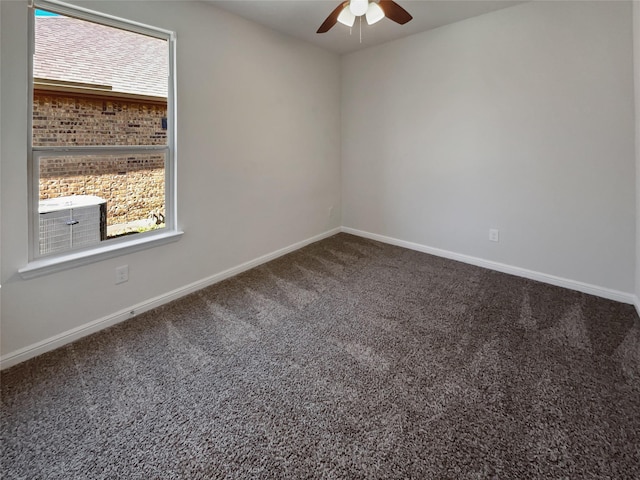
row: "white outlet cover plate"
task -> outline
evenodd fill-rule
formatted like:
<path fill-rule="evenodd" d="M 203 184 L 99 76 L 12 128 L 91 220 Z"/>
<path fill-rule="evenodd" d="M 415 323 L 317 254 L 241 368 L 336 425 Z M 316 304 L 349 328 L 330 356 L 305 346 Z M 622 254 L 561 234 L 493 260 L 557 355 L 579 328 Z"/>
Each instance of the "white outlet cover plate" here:
<path fill-rule="evenodd" d="M 129 272 L 128 271 L 128 265 L 124 265 L 126 266 L 121 266 L 116 268 L 116 282 L 114 283 L 118 284 L 123 283 L 128 281 Z"/>

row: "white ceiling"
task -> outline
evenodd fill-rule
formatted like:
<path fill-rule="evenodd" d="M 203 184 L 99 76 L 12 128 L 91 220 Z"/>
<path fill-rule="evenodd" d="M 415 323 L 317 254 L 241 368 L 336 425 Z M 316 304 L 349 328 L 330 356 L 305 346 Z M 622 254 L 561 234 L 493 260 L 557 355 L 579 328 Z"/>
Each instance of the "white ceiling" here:
<path fill-rule="evenodd" d="M 362 19 L 362 40 L 360 44 L 360 33 L 357 20 L 350 35 L 350 29 L 342 24 L 336 24 L 329 32 L 322 34 L 315 33 L 324 20 L 342 0 L 205 0 L 209 3 L 247 19 L 333 52 L 344 54 L 452 23 L 524 2 L 508 0 L 396 0 L 404 8 L 413 16 L 413 20 L 402 26 L 386 18 L 371 27 Z"/>

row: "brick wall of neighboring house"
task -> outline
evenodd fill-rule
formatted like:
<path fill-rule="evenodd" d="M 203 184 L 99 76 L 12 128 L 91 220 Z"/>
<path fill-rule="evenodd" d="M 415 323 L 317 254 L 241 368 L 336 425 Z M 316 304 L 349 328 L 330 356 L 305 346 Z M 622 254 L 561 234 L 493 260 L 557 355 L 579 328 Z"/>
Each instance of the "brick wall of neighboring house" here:
<path fill-rule="evenodd" d="M 79 194 L 97 195 L 107 200 L 107 222 L 109 226 L 146 218 L 154 214 L 164 214 L 164 159 L 162 155 L 145 153 L 136 155 L 84 156 L 59 156 L 40 159 L 40 199 Z M 75 97 L 68 94 L 58 94 L 35 92 L 33 118 L 33 146 L 102 145 L 116 143 L 126 145 L 166 145 L 166 131 L 162 127 L 162 119 L 166 117 L 166 105 L 113 99 Z"/>

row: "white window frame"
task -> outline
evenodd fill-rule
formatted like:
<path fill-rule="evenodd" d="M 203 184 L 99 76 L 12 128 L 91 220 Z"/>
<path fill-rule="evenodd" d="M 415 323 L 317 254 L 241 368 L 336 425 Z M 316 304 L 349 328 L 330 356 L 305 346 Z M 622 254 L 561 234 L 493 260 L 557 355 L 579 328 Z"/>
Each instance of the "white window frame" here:
<path fill-rule="evenodd" d="M 29 251 L 28 264 L 19 271 L 23 278 L 30 278 L 126 254 L 175 241 L 184 233 L 177 228 L 176 177 L 176 142 L 175 59 L 176 37 L 174 32 L 146 25 L 53 0 L 32 0 L 29 5 L 29 64 L 28 139 L 28 149 L 29 197 L 28 201 L 29 219 Z M 124 145 L 43 147 L 33 145 L 33 100 L 34 96 L 33 61 L 35 50 L 35 9 L 41 9 L 67 16 L 167 40 L 169 65 L 167 100 L 167 145 L 143 146 L 128 146 Z M 69 251 L 45 256 L 40 255 L 39 246 L 39 172 L 38 163 L 40 157 L 48 155 L 85 155 L 131 153 L 155 153 L 165 152 L 165 224 L 164 228 L 108 240 L 89 248 Z"/>

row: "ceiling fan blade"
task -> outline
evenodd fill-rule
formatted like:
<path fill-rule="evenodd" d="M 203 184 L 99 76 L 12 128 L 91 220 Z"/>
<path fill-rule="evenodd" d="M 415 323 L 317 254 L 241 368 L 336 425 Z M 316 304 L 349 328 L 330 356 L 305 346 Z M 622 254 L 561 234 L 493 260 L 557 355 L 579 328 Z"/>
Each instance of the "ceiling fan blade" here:
<path fill-rule="evenodd" d="M 380 0 L 379 5 L 384 12 L 386 17 L 402 25 L 403 25 L 410 21 L 413 17 L 402 7 L 392 0 Z"/>
<path fill-rule="evenodd" d="M 345 3 L 341 3 L 325 20 L 319 28 L 316 33 L 324 33 L 331 29 L 337 22 L 338 17 L 345 6 L 346 1 Z"/>

